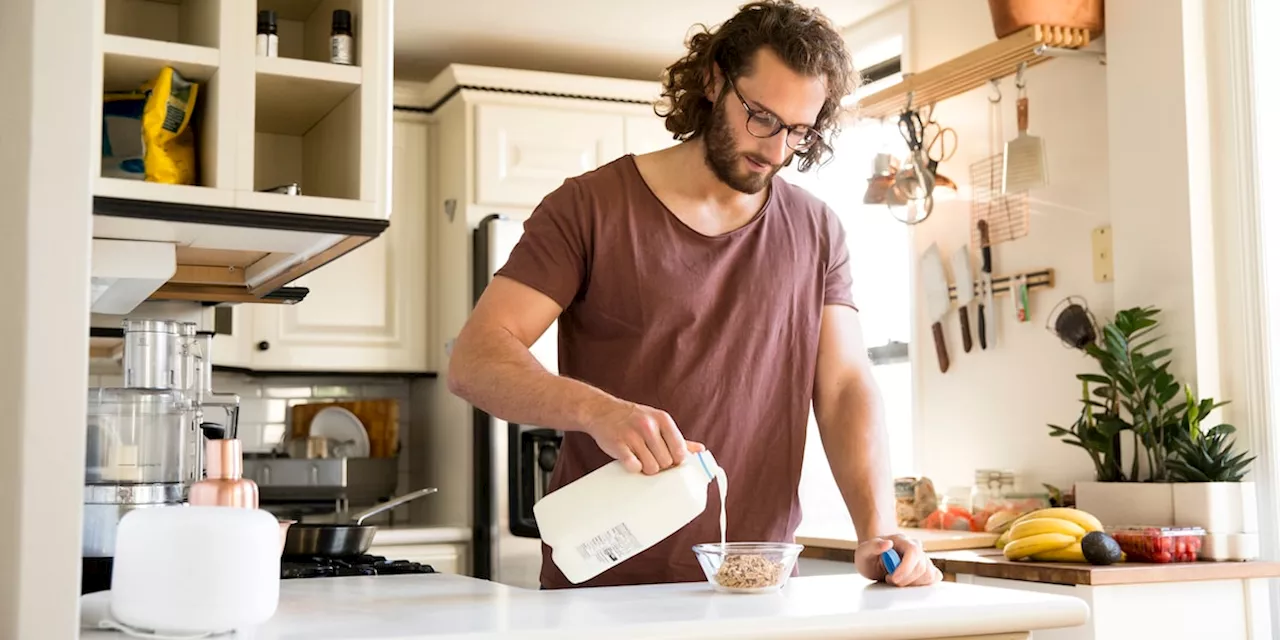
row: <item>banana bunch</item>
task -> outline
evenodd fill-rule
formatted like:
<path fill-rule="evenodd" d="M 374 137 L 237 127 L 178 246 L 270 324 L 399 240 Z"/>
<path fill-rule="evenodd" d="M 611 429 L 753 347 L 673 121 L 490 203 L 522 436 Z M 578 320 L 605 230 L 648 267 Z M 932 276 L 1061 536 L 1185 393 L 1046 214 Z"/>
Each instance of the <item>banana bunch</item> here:
<path fill-rule="evenodd" d="M 996 546 L 1002 550 L 1005 557 L 1010 560 L 1028 560 L 1046 562 L 1087 562 L 1081 549 L 1081 539 L 1089 532 L 1103 530 L 1100 520 L 1088 513 L 1074 508 L 1048 508 L 1031 512 L 1017 518 L 997 541 Z"/>

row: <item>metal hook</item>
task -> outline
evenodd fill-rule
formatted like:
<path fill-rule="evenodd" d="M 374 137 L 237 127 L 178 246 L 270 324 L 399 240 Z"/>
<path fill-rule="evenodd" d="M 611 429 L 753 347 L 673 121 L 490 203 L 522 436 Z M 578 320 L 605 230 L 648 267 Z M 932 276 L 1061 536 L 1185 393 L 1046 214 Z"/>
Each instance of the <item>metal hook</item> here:
<path fill-rule="evenodd" d="M 994 78 L 989 80 L 991 87 L 994 92 L 994 97 L 989 96 L 988 99 L 991 103 L 999 103 L 1002 99 L 1002 93 L 999 85 L 1001 80 Z"/>
<path fill-rule="evenodd" d="M 914 91 L 908 91 L 907 96 L 905 110 L 909 112 L 912 108 L 914 99 Z"/>
<path fill-rule="evenodd" d="M 1022 90 L 1025 86 L 1025 81 L 1024 74 L 1028 64 L 1024 61 L 1019 63 L 1016 75 L 1016 87 Z"/>

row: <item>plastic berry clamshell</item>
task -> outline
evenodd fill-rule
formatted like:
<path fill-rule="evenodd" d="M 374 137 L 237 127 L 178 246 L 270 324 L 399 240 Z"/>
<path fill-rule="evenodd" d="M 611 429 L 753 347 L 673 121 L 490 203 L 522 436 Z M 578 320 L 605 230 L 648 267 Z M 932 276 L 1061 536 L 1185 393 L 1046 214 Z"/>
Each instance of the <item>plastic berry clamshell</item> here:
<path fill-rule="evenodd" d="M 1107 529 L 1107 533 L 1118 543 L 1130 562 L 1170 563 L 1175 562 L 1193 562 L 1197 560 L 1206 531 L 1199 527 L 1158 527 L 1126 526 Z"/>

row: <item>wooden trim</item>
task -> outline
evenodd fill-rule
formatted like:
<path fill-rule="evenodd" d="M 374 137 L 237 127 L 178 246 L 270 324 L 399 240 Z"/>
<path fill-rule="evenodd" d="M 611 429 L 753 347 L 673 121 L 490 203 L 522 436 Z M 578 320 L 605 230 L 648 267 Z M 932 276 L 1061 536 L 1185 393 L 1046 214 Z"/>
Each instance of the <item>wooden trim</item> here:
<path fill-rule="evenodd" d="M 170 279 L 169 284 L 182 285 L 225 285 L 245 287 L 245 271 L 243 267 L 190 265 L 178 265 L 174 275 Z"/>
<path fill-rule="evenodd" d="M 1020 64 L 1033 66 L 1051 59 L 1036 52 L 1037 47 L 1044 45 L 1063 48 L 1082 48 L 1088 46 L 1090 37 L 1088 30 L 1038 26 L 1029 27 L 965 54 L 921 72 L 904 77 L 903 81 L 859 100 L 855 109 L 859 117 L 882 118 L 897 114 L 905 108 L 910 97 L 913 105 L 922 106 L 942 101 L 981 86 L 990 80 L 1005 77 L 1016 72 Z"/>
<path fill-rule="evenodd" d="M 1067 563 L 1016 562 L 1005 560 L 997 549 L 981 551 L 949 552 L 929 554 L 935 565 L 944 573 L 965 574 L 993 578 L 1052 584 L 1093 586 L 1222 580 L 1242 580 L 1280 577 L 1280 562 L 1255 561 L 1249 562 L 1202 562 L 1162 564 L 1128 563 L 1107 566 Z"/>
<path fill-rule="evenodd" d="M 284 286 L 302 276 L 313 271 L 371 241 L 373 237 L 361 236 L 349 236 L 331 247 L 264 282 L 251 290 L 252 295 L 262 295 Z"/>
<path fill-rule="evenodd" d="M 170 300 L 204 302 L 260 303 L 281 304 L 292 302 L 287 300 L 260 297 L 253 294 L 242 284 L 237 286 L 227 285 L 212 285 L 167 283 L 150 296 L 149 300 Z"/>

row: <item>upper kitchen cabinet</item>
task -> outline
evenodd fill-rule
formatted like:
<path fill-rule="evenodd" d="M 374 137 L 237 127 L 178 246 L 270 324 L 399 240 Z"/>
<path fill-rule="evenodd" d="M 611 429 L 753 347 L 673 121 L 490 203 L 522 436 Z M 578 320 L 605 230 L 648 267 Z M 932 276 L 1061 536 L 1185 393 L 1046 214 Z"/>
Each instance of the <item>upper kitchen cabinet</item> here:
<path fill-rule="evenodd" d="M 386 233 L 339 261 L 309 274 L 292 284 L 309 289 L 307 299 L 294 305 L 241 305 L 234 313 L 251 317 L 250 326 L 237 328 L 249 347 L 247 368 L 269 371 L 349 371 L 417 373 L 429 371 L 428 359 L 430 264 L 428 258 L 429 230 L 427 225 L 430 127 L 425 116 L 409 113 L 396 113 L 393 128 L 393 188 L 391 226 Z M 228 354 L 233 357 L 244 352 L 235 347 Z"/>
<path fill-rule="evenodd" d="M 500 104 L 478 104 L 475 108 L 476 130 L 476 202 L 483 205 L 504 206 L 522 206 L 535 205 L 565 178 L 586 172 L 623 155 L 625 144 L 625 119 L 613 113 L 595 113 L 548 107 Z"/>
<path fill-rule="evenodd" d="M 94 238 L 167 245 L 171 254 L 155 264 L 171 273 L 148 299 L 291 303 L 309 293 L 296 282 L 303 276 L 379 237 L 387 227 L 390 210 L 392 0 L 101 0 L 105 18 L 98 48 L 102 63 L 102 154 L 94 180 Z M 352 37 L 348 56 L 331 59 L 330 37 L 334 24 L 349 17 Z M 274 16 L 274 44 L 268 49 L 258 47 L 259 16 Z M 138 93 L 146 85 L 161 93 L 169 84 L 163 70 L 177 71 L 166 99 L 149 101 Z M 156 176 L 154 157 L 174 157 L 178 178 Z M 147 180 L 141 172 L 143 150 L 149 153 Z M 165 144 L 177 147 L 173 153 L 160 152 Z"/>
<path fill-rule="evenodd" d="M 428 84 L 396 83 L 396 104 L 428 111 L 440 124 L 441 198 L 472 218 L 485 212 L 527 212 L 568 178 L 594 169 L 629 153 L 645 153 L 673 143 L 652 108 L 661 91 L 657 83 L 640 81 L 453 64 Z"/>

